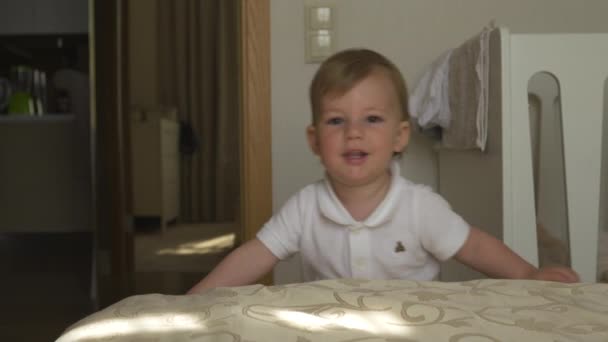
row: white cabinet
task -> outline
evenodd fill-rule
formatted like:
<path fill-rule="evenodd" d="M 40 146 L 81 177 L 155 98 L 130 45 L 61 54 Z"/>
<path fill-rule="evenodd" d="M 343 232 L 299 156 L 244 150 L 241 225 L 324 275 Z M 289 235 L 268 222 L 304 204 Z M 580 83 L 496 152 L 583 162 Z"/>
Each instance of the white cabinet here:
<path fill-rule="evenodd" d="M 161 118 L 132 122 L 131 135 L 132 152 L 131 161 L 133 204 L 133 215 L 137 217 L 160 217 L 163 232 L 166 228 L 167 223 L 177 218 L 179 210 L 179 151 L 178 147 L 179 129 L 179 124 L 171 120 Z"/>
<path fill-rule="evenodd" d="M 0 3 L 0 33 L 5 34 L 35 34 L 58 33 L 88 33 L 88 0 L 2 0 Z"/>

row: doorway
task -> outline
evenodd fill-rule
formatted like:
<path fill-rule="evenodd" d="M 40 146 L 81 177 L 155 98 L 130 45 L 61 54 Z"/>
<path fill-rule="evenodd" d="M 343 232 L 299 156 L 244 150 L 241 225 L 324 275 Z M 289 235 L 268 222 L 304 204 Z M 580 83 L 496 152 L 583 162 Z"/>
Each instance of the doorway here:
<path fill-rule="evenodd" d="M 129 0 L 126 13 L 127 68 L 130 126 L 129 162 L 131 190 L 131 209 L 133 218 L 135 293 L 160 292 L 183 293 L 190 280 L 180 282 L 185 284 L 176 288 L 153 288 L 150 284 L 163 284 L 163 279 L 175 279 L 165 285 L 179 283 L 186 275 L 199 278 L 209 271 L 234 247 L 238 231 L 237 218 L 239 191 L 239 138 L 234 132 L 240 121 L 240 99 L 233 96 L 239 92 L 239 13 L 238 0 L 210 1 L 186 0 L 178 1 L 156 0 Z"/>
<path fill-rule="evenodd" d="M 239 190 L 239 209 L 236 217 L 234 231 L 234 246 L 251 238 L 269 217 L 271 212 L 270 115 L 269 56 L 269 1 L 238 1 L 241 45 L 238 94 L 241 99 L 241 120 L 238 131 L 240 151 Z M 126 28 L 129 24 L 128 7 L 117 2 L 115 9 L 120 15 L 115 26 L 116 33 L 114 70 L 118 69 L 115 80 L 109 80 L 109 84 L 119 85 L 112 97 L 117 109 L 112 130 L 121 136 L 118 154 L 101 156 L 102 161 L 121 171 L 110 175 L 116 179 L 109 191 L 122 201 L 109 201 L 110 195 L 99 199 L 107 204 L 100 206 L 101 210 L 111 211 L 110 217 L 117 217 L 107 229 L 100 225 L 100 235 L 107 235 L 103 240 L 110 241 L 106 246 L 100 246 L 102 256 L 106 252 L 107 268 L 99 267 L 99 272 L 106 272 L 109 285 L 104 286 L 105 290 L 111 292 L 102 303 L 110 303 L 125 296 L 140 292 L 182 293 L 196 282 L 204 272 L 190 276 L 163 275 L 158 279 L 144 276 L 140 281 L 145 287 L 137 287 L 136 250 L 136 235 L 132 226 L 133 213 L 130 200 L 129 156 L 126 152 L 130 147 L 129 127 L 132 123 L 129 113 L 131 103 L 128 99 L 132 94 L 128 90 L 129 81 L 128 64 L 125 59 L 129 52 Z M 199 245 L 204 249 L 214 242 L 224 247 L 227 243 L 226 234 L 216 234 Z M 168 246 L 159 253 L 167 253 L 169 249 L 174 252 L 187 250 L 194 246 L 191 242 Z M 156 283 L 164 284 L 165 289 L 151 288 L 147 285 Z M 102 135 L 111 133 L 99 131 Z M 219 232 L 223 227 L 216 227 Z"/>

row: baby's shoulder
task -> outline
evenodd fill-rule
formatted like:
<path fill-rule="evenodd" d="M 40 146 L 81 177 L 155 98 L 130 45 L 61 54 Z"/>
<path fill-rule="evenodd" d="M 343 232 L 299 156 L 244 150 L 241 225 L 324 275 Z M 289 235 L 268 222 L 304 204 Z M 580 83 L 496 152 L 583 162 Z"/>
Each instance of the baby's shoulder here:
<path fill-rule="evenodd" d="M 320 182 L 315 182 L 307 185 L 292 193 L 284 203 L 283 207 L 293 209 L 297 208 L 300 212 L 301 211 L 311 206 L 317 199 L 317 193 L 320 189 L 318 188 L 321 186 Z"/>
<path fill-rule="evenodd" d="M 429 208 L 442 207 L 446 205 L 445 199 L 430 186 L 425 184 L 415 183 L 402 177 L 399 187 L 400 187 L 399 196 L 402 203 L 408 203 L 418 208 L 422 207 L 425 208 Z"/>
<path fill-rule="evenodd" d="M 430 195 L 435 194 L 435 191 L 429 186 L 425 184 L 416 183 L 405 178 L 401 177 L 401 178 L 398 184 L 401 194 L 407 196 L 412 196 L 416 197 L 421 196 L 426 196 Z"/>
<path fill-rule="evenodd" d="M 323 180 L 319 180 L 319 181 L 314 182 L 307 185 L 301 188 L 296 194 L 297 196 L 308 199 L 316 198 L 319 192 L 324 190 L 324 184 Z"/>

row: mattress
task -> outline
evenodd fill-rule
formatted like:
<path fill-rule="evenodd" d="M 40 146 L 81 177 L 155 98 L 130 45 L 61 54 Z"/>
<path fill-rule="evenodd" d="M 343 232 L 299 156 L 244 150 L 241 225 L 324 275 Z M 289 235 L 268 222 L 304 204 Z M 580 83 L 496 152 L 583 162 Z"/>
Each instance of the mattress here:
<path fill-rule="evenodd" d="M 174 296 L 158 294 L 139 295 L 126 298 L 77 322 L 67 329 L 57 341 L 275 341 L 309 342 L 314 341 L 518 341 L 608 341 L 608 284 L 594 283 L 569 284 L 524 280 L 502 280 L 486 279 L 463 282 L 427 282 L 396 280 L 370 280 L 339 279 L 275 286 L 256 285 L 213 289 L 201 294 Z"/>

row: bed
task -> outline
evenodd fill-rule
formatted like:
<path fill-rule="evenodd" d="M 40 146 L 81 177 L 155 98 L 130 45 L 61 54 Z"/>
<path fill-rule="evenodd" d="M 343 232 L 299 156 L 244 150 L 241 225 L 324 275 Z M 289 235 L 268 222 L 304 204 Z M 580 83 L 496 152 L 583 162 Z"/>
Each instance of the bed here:
<path fill-rule="evenodd" d="M 608 341 L 608 284 L 594 283 L 566 284 L 540 281 L 487 279 L 462 282 L 424 282 L 400 280 L 377 281 L 348 279 L 338 279 L 267 287 L 260 285 L 214 289 L 201 294 L 176 296 L 149 294 L 129 297 L 83 319 L 68 328 L 57 342 L 116 341 L 284 341 L 302 342 L 323 341 L 505 341 Z"/>

